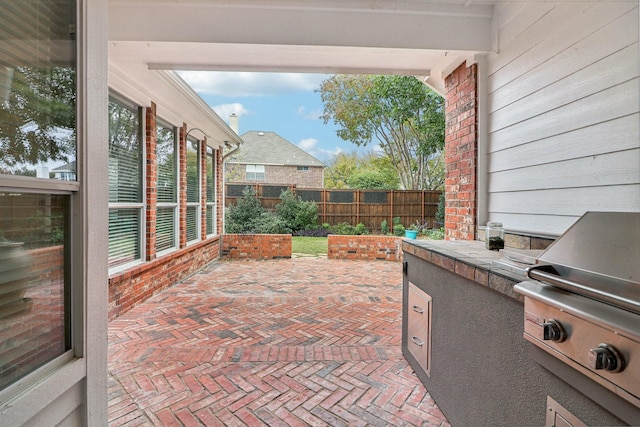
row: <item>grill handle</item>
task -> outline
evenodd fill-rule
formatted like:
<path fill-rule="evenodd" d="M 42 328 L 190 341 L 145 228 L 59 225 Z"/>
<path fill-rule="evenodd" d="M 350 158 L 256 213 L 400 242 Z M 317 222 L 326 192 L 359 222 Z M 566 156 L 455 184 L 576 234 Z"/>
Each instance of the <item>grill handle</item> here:
<path fill-rule="evenodd" d="M 526 268 L 527 276 L 532 279 L 544 281 L 550 284 L 564 289 L 581 288 L 582 286 L 574 282 L 562 278 L 552 265 L 545 264 L 540 264 Z"/>

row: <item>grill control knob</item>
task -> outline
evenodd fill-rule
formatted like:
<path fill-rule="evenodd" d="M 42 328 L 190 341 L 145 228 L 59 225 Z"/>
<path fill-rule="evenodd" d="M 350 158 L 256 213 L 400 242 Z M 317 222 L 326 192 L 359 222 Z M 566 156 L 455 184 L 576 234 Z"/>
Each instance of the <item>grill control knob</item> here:
<path fill-rule="evenodd" d="M 554 342 L 560 343 L 565 341 L 567 337 L 566 331 L 559 322 L 553 319 L 549 319 L 549 320 L 543 323 L 543 340 L 550 340 Z"/>
<path fill-rule="evenodd" d="M 619 351 L 614 346 L 603 343 L 597 347 L 589 350 L 588 361 L 590 367 L 595 370 L 602 370 L 613 373 L 621 372 L 625 367 L 625 360 Z"/>

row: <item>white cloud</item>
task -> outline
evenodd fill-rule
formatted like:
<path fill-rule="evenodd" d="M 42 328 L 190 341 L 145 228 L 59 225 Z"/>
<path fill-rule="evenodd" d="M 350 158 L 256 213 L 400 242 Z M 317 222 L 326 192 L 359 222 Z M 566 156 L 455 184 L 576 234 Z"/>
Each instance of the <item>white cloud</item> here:
<path fill-rule="evenodd" d="M 372 150 L 375 154 L 380 155 L 385 154 L 385 153 L 382 147 L 378 144 L 377 144 L 373 146 Z"/>
<path fill-rule="evenodd" d="M 180 71 L 180 75 L 196 92 L 211 95 L 231 97 L 242 97 L 274 95 L 295 92 L 308 92 L 317 89 L 322 81 L 326 79 L 328 75 L 318 74 L 272 73 L 230 72 Z"/>
<path fill-rule="evenodd" d="M 229 104 L 224 104 L 216 105 L 211 107 L 223 120 L 228 121 L 229 116 L 234 112 L 239 118 L 250 113 L 241 103 L 231 103 Z"/>
<path fill-rule="evenodd" d="M 322 148 L 318 146 L 319 142 L 316 138 L 307 138 L 300 141 L 297 145 L 300 148 L 315 157 L 323 161 L 325 161 L 342 152 L 345 151 L 339 147 L 335 147 L 333 150 L 329 150 Z"/>
<path fill-rule="evenodd" d="M 316 109 L 309 111 L 308 112 L 304 106 L 300 106 L 297 111 L 298 115 L 307 120 L 320 120 L 323 114 L 324 113 L 322 109 Z"/>

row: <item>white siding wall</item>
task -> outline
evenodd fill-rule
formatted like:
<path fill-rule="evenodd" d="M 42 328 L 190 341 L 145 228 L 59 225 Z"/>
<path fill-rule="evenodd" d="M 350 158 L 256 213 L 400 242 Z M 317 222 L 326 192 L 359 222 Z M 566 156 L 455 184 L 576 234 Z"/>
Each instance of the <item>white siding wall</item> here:
<path fill-rule="evenodd" d="M 492 221 L 502 221 L 506 228 L 531 232 L 560 234 L 587 210 L 640 211 L 640 178 L 639 23 L 638 0 L 607 2 L 507 2 L 496 5 L 497 53 L 491 54 L 487 60 L 488 126 L 487 166 L 488 176 L 488 218 Z"/>

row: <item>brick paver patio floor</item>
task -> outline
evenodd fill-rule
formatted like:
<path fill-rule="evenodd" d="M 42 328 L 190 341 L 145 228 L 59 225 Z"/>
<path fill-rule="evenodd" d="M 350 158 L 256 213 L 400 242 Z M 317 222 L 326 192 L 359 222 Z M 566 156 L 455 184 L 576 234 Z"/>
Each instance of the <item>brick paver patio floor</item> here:
<path fill-rule="evenodd" d="M 221 261 L 145 302 L 109 324 L 109 426 L 163 425 L 168 426 L 211 426 L 218 425 L 247 426 L 363 425 L 386 426 L 449 426 L 445 418 L 401 354 L 401 268 L 399 263 L 342 261 L 317 258 L 298 258 L 278 261 Z"/>

